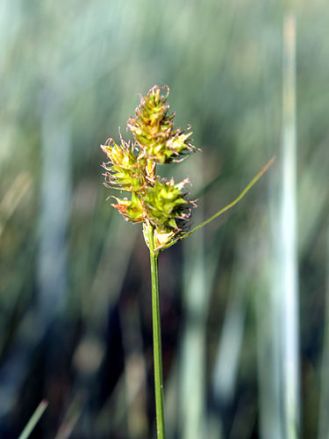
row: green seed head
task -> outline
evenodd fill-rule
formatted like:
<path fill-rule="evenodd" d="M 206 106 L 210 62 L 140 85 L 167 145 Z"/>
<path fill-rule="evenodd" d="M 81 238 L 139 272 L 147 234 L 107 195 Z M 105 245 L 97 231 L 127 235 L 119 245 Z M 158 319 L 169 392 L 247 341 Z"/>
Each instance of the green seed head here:
<path fill-rule="evenodd" d="M 122 214 L 125 220 L 136 223 L 144 221 L 144 212 L 142 204 L 140 200 L 136 194 L 133 192 L 129 201 L 127 198 L 121 199 L 116 197 L 112 197 L 117 201 L 111 205 L 118 210 L 118 212 Z"/>
<path fill-rule="evenodd" d="M 190 218 L 191 214 L 190 203 L 186 198 L 186 194 L 181 191 L 182 185 L 176 185 L 173 180 L 163 181 L 157 180 L 155 185 L 148 188 L 145 194 L 144 201 L 148 219 L 156 228 L 165 232 L 179 231 L 180 227 L 179 223 Z"/>
<path fill-rule="evenodd" d="M 111 139 L 101 146 L 109 161 L 102 165 L 105 169 L 105 184 L 112 188 L 130 193 L 130 197 L 115 198 L 116 202 L 112 204 L 127 221 L 144 223 L 144 227 L 153 227 L 156 248 L 168 247 L 189 229 L 192 208 L 195 207 L 195 202 L 189 200 L 185 188 L 186 181 L 176 184 L 173 179 L 161 179 L 156 173 L 156 168 L 158 164 L 180 161 L 196 149 L 190 143 L 191 131 L 185 132 L 179 129 L 174 129 L 173 123 L 174 115 L 168 113 L 170 107 L 167 103 L 168 88 L 153 86 L 142 100 L 136 111 L 136 116 L 128 120 L 128 126 L 134 137 L 134 143 L 125 142 L 122 138 L 119 145 Z"/>
<path fill-rule="evenodd" d="M 106 171 L 105 175 L 108 186 L 113 188 L 130 192 L 137 192 L 141 190 L 145 184 L 146 175 L 145 174 L 145 159 L 138 157 L 134 146 L 122 140 L 120 145 L 116 144 L 112 139 L 109 139 L 106 144 L 101 146 L 110 161 L 102 166 Z"/>
<path fill-rule="evenodd" d="M 136 116 L 128 119 L 128 127 L 132 133 L 146 158 L 160 164 L 178 161 L 182 160 L 188 154 L 194 151 L 194 148 L 189 141 L 192 134 L 191 130 L 186 132 L 179 129 L 174 129 L 174 114 L 168 114 L 169 108 L 167 101 L 169 91 L 166 86 L 163 95 L 160 87 L 154 86 L 149 91 L 146 96 L 142 98 L 140 104 L 136 110 Z"/>

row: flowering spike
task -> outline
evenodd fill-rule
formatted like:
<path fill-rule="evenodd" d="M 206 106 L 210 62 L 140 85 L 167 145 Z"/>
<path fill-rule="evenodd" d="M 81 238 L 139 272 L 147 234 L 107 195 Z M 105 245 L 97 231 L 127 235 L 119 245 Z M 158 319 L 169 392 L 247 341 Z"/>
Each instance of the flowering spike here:
<path fill-rule="evenodd" d="M 165 181 L 157 180 L 154 186 L 149 187 L 146 192 L 144 198 L 144 204 L 149 222 L 160 232 L 165 234 L 170 233 L 177 235 L 186 230 L 188 221 L 191 217 L 191 209 L 195 204 L 186 198 L 186 194 L 182 192 L 180 184 L 175 184 L 173 180 Z"/>
<path fill-rule="evenodd" d="M 109 159 L 109 162 L 102 165 L 106 171 L 105 175 L 106 179 L 106 182 L 110 187 L 131 192 L 138 192 L 145 184 L 145 161 L 136 155 L 134 146 L 122 140 L 120 145 L 116 144 L 111 138 L 106 143 L 106 145 L 101 145 L 101 147 Z"/>
<path fill-rule="evenodd" d="M 146 158 L 160 164 L 181 161 L 188 154 L 197 149 L 191 145 L 189 139 L 193 133 L 187 129 L 187 133 L 179 129 L 175 129 L 173 124 L 174 114 L 168 114 L 169 108 L 167 101 L 169 90 L 167 86 L 165 89 L 165 94 L 161 94 L 161 88 L 157 86 L 153 86 L 149 91 L 146 96 L 142 98 L 140 104 L 136 110 L 136 116 L 128 119 L 128 126 Z"/>
<path fill-rule="evenodd" d="M 143 222 L 144 218 L 143 214 L 143 210 L 141 202 L 137 196 L 133 193 L 130 200 L 126 199 L 128 198 L 121 199 L 114 197 L 116 203 L 111 205 L 116 209 L 117 209 L 120 214 L 123 215 L 126 220 L 137 223 L 139 222 Z"/>
<path fill-rule="evenodd" d="M 117 144 L 111 139 L 101 146 L 109 161 L 103 165 L 105 172 L 105 182 L 108 187 L 132 193 L 130 198 L 115 198 L 116 202 L 111 205 L 128 221 L 137 223 L 142 221 L 146 230 L 150 225 L 154 230 L 154 244 L 157 250 L 167 247 L 188 230 L 190 221 L 192 208 L 195 207 L 195 202 L 189 200 L 184 189 L 187 179 L 177 184 L 172 180 L 160 179 L 156 172 L 156 165 L 160 164 L 180 161 L 197 148 L 190 145 L 191 130 L 185 132 L 173 127 L 174 114 L 168 114 L 169 106 L 167 100 L 169 91 L 168 87 L 153 86 L 142 100 L 136 111 L 136 117 L 128 119 L 128 127 L 136 140 L 132 143 L 124 141 L 120 135 L 121 144 Z M 144 234 L 148 246 L 147 233 Z"/>

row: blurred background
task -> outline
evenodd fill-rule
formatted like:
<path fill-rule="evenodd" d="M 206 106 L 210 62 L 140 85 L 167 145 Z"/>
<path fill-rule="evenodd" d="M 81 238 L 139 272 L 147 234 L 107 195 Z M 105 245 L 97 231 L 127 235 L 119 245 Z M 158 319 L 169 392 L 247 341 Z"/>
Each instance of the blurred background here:
<path fill-rule="evenodd" d="M 125 223 L 111 207 L 100 166 L 105 159 L 99 147 L 109 136 L 119 140 L 119 130 L 127 139 L 126 121 L 150 86 L 167 84 L 171 90 L 169 101 L 179 127 L 193 126 L 193 144 L 203 149 L 188 160 L 162 171 L 178 180 L 191 177 L 191 194 L 199 200 L 193 219 L 195 225 L 232 200 L 267 161 L 276 154 L 276 164 L 239 205 L 227 215 L 159 256 L 167 439 L 329 438 L 329 238 L 328 231 L 329 53 L 328 34 L 329 8 L 326 0 L 296 2 L 295 7 L 284 2 L 249 0 L 184 0 L 68 1 L 0 0 L 0 83 L 0 438 L 16 438 L 42 399 L 50 404 L 32 436 L 38 438 L 145 439 L 155 437 L 149 259 L 139 226 Z"/>

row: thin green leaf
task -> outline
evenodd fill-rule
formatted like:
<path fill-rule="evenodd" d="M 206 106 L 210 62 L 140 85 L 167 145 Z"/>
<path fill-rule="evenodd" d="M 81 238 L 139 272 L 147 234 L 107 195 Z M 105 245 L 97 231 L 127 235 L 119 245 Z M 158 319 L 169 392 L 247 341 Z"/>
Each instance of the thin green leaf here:
<path fill-rule="evenodd" d="M 42 416 L 48 406 L 48 402 L 44 400 L 42 400 L 38 406 L 23 430 L 18 439 L 27 439 L 30 435 Z"/>

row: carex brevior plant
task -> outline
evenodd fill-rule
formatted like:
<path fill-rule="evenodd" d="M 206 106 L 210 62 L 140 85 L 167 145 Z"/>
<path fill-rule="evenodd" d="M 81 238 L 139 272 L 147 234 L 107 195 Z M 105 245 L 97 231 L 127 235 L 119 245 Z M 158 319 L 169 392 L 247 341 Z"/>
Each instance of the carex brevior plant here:
<path fill-rule="evenodd" d="M 158 256 L 160 252 L 192 234 L 237 204 L 268 169 L 275 159 L 273 158 L 267 163 L 234 200 L 202 223 L 190 229 L 192 210 L 196 206 L 196 202 L 190 198 L 186 189 L 188 178 L 177 183 L 172 179 L 161 178 L 157 173 L 157 166 L 182 161 L 198 149 L 191 142 L 191 128 L 183 130 L 174 126 L 174 115 L 170 110 L 167 102 L 169 91 L 168 87 L 153 86 L 141 100 L 134 117 L 129 118 L 127 126 L 132 134 L 133 141 L 125 141 L 121 136 L 118 144 L 111 137 L 101 146 L 109 161 L 103 164 L 105 171 L 105 185 L 120 192 L 125 192 L 126 196 L 115 197 L 112 206 L 128 221 L 135 223 L 142 223 L 145 241 L 150 253 L 150 259 L 152 290 L 152 322 L 156 415 L 157 439 L 165 439 L 165 424 L 164 419 L 162 363 L 158 271 Z"/>

